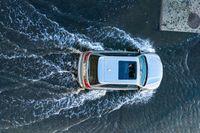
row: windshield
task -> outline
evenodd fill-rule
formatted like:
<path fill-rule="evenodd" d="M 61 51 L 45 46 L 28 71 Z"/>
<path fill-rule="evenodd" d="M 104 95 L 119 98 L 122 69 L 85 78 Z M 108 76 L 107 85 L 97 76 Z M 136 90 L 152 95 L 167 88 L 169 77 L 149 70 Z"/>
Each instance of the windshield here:
<path fill-rule="evenodd" d="M 139 57 L 140 67 L 140 85 L 144 86 L 147 78 L 147 66 L 146 59 L 144 55 L 143 55 Z"/>

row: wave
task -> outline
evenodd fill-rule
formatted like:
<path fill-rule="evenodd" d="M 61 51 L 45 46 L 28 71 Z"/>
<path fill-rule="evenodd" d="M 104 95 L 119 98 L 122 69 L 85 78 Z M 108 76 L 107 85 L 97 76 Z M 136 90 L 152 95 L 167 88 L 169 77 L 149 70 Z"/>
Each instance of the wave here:
<path fill-rule="evenodd" d="M 11 30 L 17 32 L 18 34 L 25 35 L 29 39 L 32 41 L 46 42 L 46 44 L 52 42 L 59 45 L 59 47 L 85 47 L 91 49 L 99 50 L 103 50 L 103 48 L 99 42 L 94 42 L 89 38 L 82 34 L 76 33 L 71 33 L 66 30 L 62 27 L 56 22 L 49 19 L 46 15 L 41 13 L 32 5 L 26 2 L 27 1 L 16 0 L 15 2 L 9 1 L 5 2 L 3 7 L 6 7 L 6 9 L 2 9 L 2 15 L 3 13 L 1 24 L 6 30 Z M 9 5 L 7 9 L 6 4 L 10 4 Z"/>
<path fill-rule="evenodd" d="M 106 26 L 98 28 L 92 26 L 88 28 L 87 27 L 88 33 L 89 35 L 93 37 L 94 40 L 99 41 L 104 43 L 104 48 L 110 49 L 109 48 L 117 50 L 116 49 L 126 50 L 130 48 L 133 48 L 129 50 L 131 50 L 137 48 L 141 50 L 141 51 L 150 52 L 155 52 L 155 50 L 153 47 L 153 43 L 148 39 L 142 39 L 138 37 L 131 37 L 131 35 L 130 34 L 125 32 L 125 31 L 120 29 L 116 27 Z"/>
<path fill-rule="evenodd" d="M 14 55 L 9 55 L 11 56 L 0 54 L 0 59 L 2 63 L 0 67 L 1 68 L 0 72 L 7 73 L 11 73 L 17 75 L 21 78 L 31 81 L 35 82 L 39 81 L 43 81 L 53 85 L 65 86 L 65 87 L 69 88 L 76 87 L 72 85 L 74 81 L 75 83 L 77 80 L 75 75 L 77 75 L 77 67 L 78 55 L 74 54 L 64 53 L 66 54 L 53 54 L 42 56 L 37 55 L 33 54 L 28 55 L 24 54 L 20 53 L 22 54 Z"/>
<path fill-rule="evenodd" d="M 18 103 L 19 101 L 24 103 L 14 105 L 13 104 L 12 109 L 17 110 L 18 115 L 13 116 L 9 119 L 7 120 L 7 118 L 3 117 L 2 118 L 1 123 L 2 121 L 6 123 L 8 123 L 6 121 L 10 121 L 8 122 L 13 126 L 5 126 L 0 128 L 5 129 L 23 126 L 32 124 L 48 118 L 55 115 L 59 115 L 63 114 L 66 118 L 72 118 L 79 117 L 83 115 L 85 117 L 99 117 L 108 113 L 110 113 L 120 108 L 125 105 L 128 105 L 142 103 L 146 103 L 152 97 L 154 92 L 152 91 L 146 91 L 134 94 L 135 93 L 128 93 L 125 95 L 119 96 L 120 94 L 119 93 L 111 98 L 111 99 L 106 96 L 107 92 L 108 91 L 99 90 L 95 90 L 87 93 L 73 94 L 67 94 L 60 97 L 38 100 L 34 100 L 20 101 L 20 98 L 19 100 L 14 102 Z M 23 114 L 24 119 L 22 121 L 21 118 L 22 116 L 19 114 Z M 0 114 L 2 116 L 4 114 Z"/>

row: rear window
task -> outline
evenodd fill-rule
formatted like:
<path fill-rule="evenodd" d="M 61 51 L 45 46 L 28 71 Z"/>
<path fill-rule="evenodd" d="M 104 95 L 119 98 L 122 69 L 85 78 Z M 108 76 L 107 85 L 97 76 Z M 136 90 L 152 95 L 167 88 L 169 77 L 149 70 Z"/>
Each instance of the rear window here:
<path fill-rule="evenodd" d="M 136 79 L 136 74 L 137 76 L 136 72 L 137 68 L 136 70 L 136 62 L 134 61 L 119 61 L 119 73 L 118 71 L 119 75 L 118 76 L 119 80 L 123 80 Z"/>
<path fill-rule="evenodd" d="M 98 80 L 98 64 L 99 56 L 97 55 L 91 55 L 89 59 L 88 70 L 88 77 L 90 85 L 98 84 L 99 83 Z"/>

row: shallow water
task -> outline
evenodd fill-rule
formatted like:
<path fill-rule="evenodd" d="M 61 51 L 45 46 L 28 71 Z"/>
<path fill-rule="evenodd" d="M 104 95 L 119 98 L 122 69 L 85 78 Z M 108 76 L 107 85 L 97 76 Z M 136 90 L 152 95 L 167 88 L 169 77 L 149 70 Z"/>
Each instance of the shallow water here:
<path fill-rule="evenodd" d="M 118 2 L 113 0 L 97 1 L 86 1 L 82 0 L 68 1 L 42 0 L 38 1 L 28 0 L 1 0 L 0 3 L 0 132 L 110 132 L 164 132 L 199 132 L 200 122 L 199 118 L 200 112 L 199 85 L 200 75 L 199 66 L 200 36 L 196 34 L 165 32 L 159 32 L 159 24 L 160 0 L 153 1 L 147 0 L 125 0 Z M 155 52 L 160 56 L 164 66 L 164 76 L 161 86 L 155 91 L 135 92 L 129 91 L 123 92 L 117 91 L 113 92 L 101 91 L 84 91 L 77 93 L 78 88 L 77 75 L 77 63 L 80 52 L 88 50 L 131 50 L 135 48 L 139 48 L 144 51 Z"/>

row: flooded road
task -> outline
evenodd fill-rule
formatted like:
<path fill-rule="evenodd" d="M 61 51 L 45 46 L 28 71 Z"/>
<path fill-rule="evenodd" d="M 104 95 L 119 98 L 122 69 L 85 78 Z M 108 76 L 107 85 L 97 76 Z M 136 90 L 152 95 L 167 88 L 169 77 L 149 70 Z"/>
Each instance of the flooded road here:
<path fill-rule="evenodd" d="M 196 34 L 165 32 L 159 32 L 159 24 L 160 0 L 153 1 L 147 0 L 142 1 L 136 0 L 127 0 L 119 2 L 112 1 L 68 1 L 42 0 L 38 1 L 28 0 L 1 0 L 0 3 L 0 132 L 71 132 L 103 132 L 145 132 L 159 133 L 174 132 L 189 132 L 193 133 L 199 131 L 200 99 L 199 77 L 200 73 L 199 69 L 200 59 L 199 53 L 200 49 L 200 36 Z M 84 91 L 77 93 L 79 86 L 77 80 L 77 63 L 80 52 L 90 50 L 131 50 L 136 48 L 151 52 L 156 52 L 161 58 L 164 68 L 164 73 L 163 80 L 160 87 L 155 91 L 134 92 L 132 91 Z"/>

